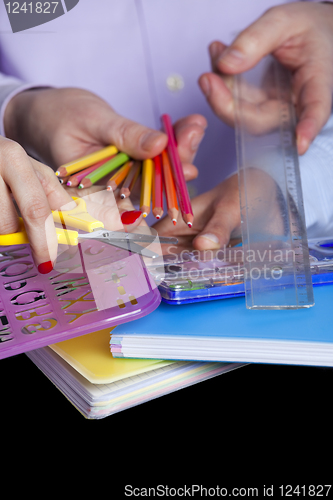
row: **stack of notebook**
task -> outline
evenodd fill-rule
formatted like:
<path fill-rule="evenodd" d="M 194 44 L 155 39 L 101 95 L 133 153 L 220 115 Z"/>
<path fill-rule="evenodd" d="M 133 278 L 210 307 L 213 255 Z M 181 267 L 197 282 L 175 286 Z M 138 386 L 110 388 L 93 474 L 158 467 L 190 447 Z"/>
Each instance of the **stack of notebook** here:
<path fill-rule="evenodd" d="M 333 336 L 332 321 L 333 286 L 323 285 L 314 288 L 315 307 L 292 310 L 246 310 L 244 297 L 235 298 L 182 305 L 171 305 L 163 303 L 152 313 L 131 323 L 119 325 L 111 335 L 111 351 L 114 357 L 163 359 L 207 361 L 273 363 L 325 366 L 333 366 Z"/>
<path fill-rule="evenodd" d="M 150 400 L 216 376 L 241 366 L 240 364 L 224 363 L 211 363 L 199 362 L 133 359 L 113 359 L 109 347 L 110 328 L 98 332 L 71 339 L 26 353 L 35 364 L 81 413 L 85 417 L 89 419 L 99 419 Z"/>

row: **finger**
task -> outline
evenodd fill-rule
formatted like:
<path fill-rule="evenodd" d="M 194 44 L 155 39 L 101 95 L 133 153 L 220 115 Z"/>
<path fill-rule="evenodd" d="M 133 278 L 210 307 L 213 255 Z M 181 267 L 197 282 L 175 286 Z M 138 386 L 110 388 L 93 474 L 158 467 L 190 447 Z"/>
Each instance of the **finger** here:
<path fill-rule="evenodd" d="M 254 88 L 248 88 L 242 97 L 241 116 L 242 124 L 250 134 L 257 135 L 269 132 L 273 130 L 278 126 L 280 117 L 279 112 L 279 101 L 276 99 L 270 99 L 266 93 L 260 93 Z M 235 116 L 235 112 L 234 101 L 232 92 L 221 77 L 212 73 L 208 73 L 201 76 L 199 80 L 199 85 L 205 93 L 207 100 L 215 114 L 229 126 L 234 126 Z"/>
<path fill-rule="evenodd" d="M 0 179 L 0 234 L 9 234 L 17 232 L 19 229 L 18 215 L 13 203 L 10 191 L 1 176 Z"/>
<path fill-rule="evenodd" d="M 96 219 L 102 222 L 105 228 L 114 231 L 122 231 L 131 232 L 138 226 L 142 224 L 143 217 L 141 211 L 135 210 L 131 202 L 130 198 L 120 199 L 118 204 L 113 193 L 101 188 L 94 186 L 87 195 L 81 197 L 85 201 L 88 213 Z"/>
<path fill-rule="evenodd" d="M 117 114 L 110 108 L 108 123 L 103 122 L 103 129 L 101 133 L 102 140 L 107 144 L 113 144 L 121 151 L 136 159 L 144 159 L 151 158 L 160 154 L 167 144 L 167 136 L 161 131 L 151 129 L 145 126 L 132 121 Z"/>
<path fill-rule="evenodd" d="M 234 124 L 234 103 L 231 90 L 227 87 L 222 78 L 212 73 L 206 73 L 201 75 L 198 81 L 199 85 L 214 113 L 226 123 L 232 127 Z"/>
<path fill-rule="evenodd" d="M 185 179 L 186 181 L 190 181 L 197 178 L 199 172 L 198 171 L 197 167 L 196 167 L 192 164 L 186 163 L 182 163 L 183 170 Z"/>
<path fill-rule="evenodd" d="M 30 159 L 36 175 L 44 191 L 48 201 L 49 207 L 53 210 L 59 210 L 60 208 L 70 210 L 71 208 L 75 208 L 76 204 L 72 199 L 70 195 L 59 182 L 59 181 L 55 174 L 53 169 L 33 159 Z"/>
<path fill-rule="evenodd" d="M 182 163 L 192 163 L 201 142 L 204 136 L 207 125 L 207 120 L 201 115 L 191 115 L 177 121 L 174 125 L 174 130 L 178 147 L 179 155 Z"/>
<path fill-rule="evenodd" d="M 222 204 L 216 208 L 211 218 L 201 232 L 193 239 L 193 247 L 198 250 L 218 249 L 229 243 L 231 234 L 240 224 L 240 213 L 239 204 L 233 207 Z"/>
<path fill-rule="evenodd" d="M 297 123 L 296 130 L 298 153 L 301 155 L 305 153 L 310 145 L 327 121 L 329 117 L 332 104 L 332 86 L 328 72 L 318 70 L 312 73 L 313 77 L 309 78 L 304 84 L 299 92 L 297 102 L 297 109 L 299 118 Z"/>
<path fill-rule="evenodd" d="M 103 186 L 94 186 L 90 189 L 88 194 L 84 193 L 81 197 L 85 202 L 88 213 L 97 220 L 103 222 L 105 229 L 115 231 L 123 230 L 123 225 L 121 221 L 120 215 L 113 191 L 109 192 Z"/>
<path fill-rule="evenodd" d="M 193 241 L 193 247 L 199 250 L 216 249 L 228 244 L 232 232 L 240 226 L 240 210 L 238 188 L 238 176 L 234 175 L 209 192 L 204 194 L 201 201 L 199 196 L 197 199 L 199 203 L 205 202 L 207 208 L 201 216 L 201 222 L 199 217 L 199 223 L 202 228 Z M 209 206 L 207 196 L 209 195 L 212 201 Z M 195 213 L 198 207 L 194 206 Z"/>
<path fill-rule="evenodd" d="M 131 199 L 129 198 L 122 199 L 118 197 L 117 204 L 120 215 L 121 221 L 124 227 L 125 231 L 130 232 L 134 230 L 137 226 L 142 225 L 148 225 L 144 221 L 141 210 L 135 210 Z"/>
<path fill-rule="evenodd" d="M 10 190 L 1 176 L 0 177 L 0 234 L 8 234 L 17 232 L 19 229 L 18 216 L 15 208 Z M 0 136 L 0 175 L 9 168 L 13 168 L 10 162 L 10 157 L 13 145 L 16 145 L 13 142 Z"/>
<path fill-rule="evenodd" d="M 40 272 L 43 273 L 51 271 L 53 267 L 53 263 L 56 258 L 57 250 L 57 237 L 53 221 L 50 207 L 45 193 L 34 170 L 32 161 L 18 144 L 12 143 L 10 152 L 7 156 L 7 165 L 2 174 L 5 182 L 11 190 L 24 220 L 25 226 L 29 240 L 33 258 Z"/>
<path fill-rule="evenodd" d="M 240 33 L 229 47 L 225 49 L 216 64 L 219 71 L 231 74 L 239 73 L 247 70 L 253 67 L 265 56 L 273 52 L 287 41 L 290 37 L 291 31 L 294 37 L 298 35 L 297 26 L 302 26 L 300 22 L 295 22 L 293 9 L 284 6 L 282 7 L 274 7 L 265 12 L 261 17 Z"/>
<path fill-rule="evenodd" d="M 135 227 L 139 226 L 143 219 L 142 213 L 140 210 L 136 210 L 132 209 L 133 210 L 124 210 L 126 211 L 121 210 L 120 213 L 122 223 L 124 227 L 127 232 L 132 232 Z"/>
<path fill-rule="evenodd" d="M 209 51 L 211 62 L 211 67 L 213 72 L 218 73 L 220 72 L 217 64 L 224 51 L 227 47 L 228 46 L 219 41 L 213 41 L 209 46 Z"/>

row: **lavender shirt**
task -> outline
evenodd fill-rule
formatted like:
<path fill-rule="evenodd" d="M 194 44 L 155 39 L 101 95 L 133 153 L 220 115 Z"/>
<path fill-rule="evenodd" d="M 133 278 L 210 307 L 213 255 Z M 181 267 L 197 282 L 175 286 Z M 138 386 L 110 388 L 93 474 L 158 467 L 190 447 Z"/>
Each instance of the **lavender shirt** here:
<path fill-rule="evenodd" d="M 156 0 L 80 0 L 76 7 L 62 16 L 46 24 L 13 35 L 5 10 L 4 3 L 0 1 L 0 72 L 0 104 L 2 114 L 10 97 L 22 88 L 44 85 L 81 87 L 92 91 L 107 101 L 120 114 L 154 128 L 160 128 L 159 116 L 165 111 L 175 120 L 192 113 L 202 113 L 209 121 L 205 137 L 200 146 L 195 162 L 199 169 L 199 177 L 191 183 L 192 195 L 207 191 L 236 169 L 234 131 L 222 122 L 213 114 L 197 84 L 198 76 L 210 69 L 208 46 L 214 39 L 229 44 L 237 34 L 272 6 L 288 2 L 269 0 Z M 309 196 L 313 197 L 313 185 L 303 185 L 305 202 L 311 208 L 306 214 L 309 236 L 329 234 L 333 235 L 333 180 L 332 175 L 327 179 L 326 164 L 333 159 L 324 160 L 323 174 L 317 172 L 319 166 L 306 163 L 306 154 L 301 161 L 310 175 L 304 174 L 304 179 L 318 175 L 319 194 L 324 201 L 325 225 L 321 221 L 322 214 L 306 201 Z M 1 120 L 0 133 L 4 134 Z"/>

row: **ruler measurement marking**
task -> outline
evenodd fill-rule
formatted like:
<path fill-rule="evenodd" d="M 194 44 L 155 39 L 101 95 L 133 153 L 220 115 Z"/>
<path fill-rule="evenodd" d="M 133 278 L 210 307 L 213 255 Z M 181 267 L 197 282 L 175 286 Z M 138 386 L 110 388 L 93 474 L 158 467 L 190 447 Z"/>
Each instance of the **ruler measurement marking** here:
<path fill-rule="evenodd" d="M 245 253 L 254 248 L 251 242 L 256 242 L 256 233 L 259 227 L 251 222 L 251 210 L 261 210 L 254 204 L 250 205 L 251 197 L 247 192 L 247 169 L 250 164 L 256 166 L 250 154 L 258 146 L 260 160 L 260 148 L 270 144 L 269 131 L 267 133 L 267 143 L 265 144 L 264 132 L 256 145 L 257 136 L 247 125 L 246 119 L 242 120 L 241 104 L 246 101 L 246 94 L 242 95 L 243 88 L 247 91 L 247 84 L 253 87 L 257 87 L 267 95 L 274 95 L 279 102 L 279 131 L 276 135 L 279 139 L 279 145 L 274 144 L 275 149 L 282 157 L 281 163 L 277 162 L 279 170 L 274 170 L 266 156 L 263 157 L 261 169 L 274 177 L 274 172 L 282 185 L 282 194 L 285 198 L 286 210 L 283 216 L 285 227 L 288 227 L 288 242 L 293 253 L 292 262 L 286 263 L 285 269 L 288 288 L 294 287 L 296 296 L 286 295 L 286 303 L 275 303 L 274 300 L 265 302 L 264 289 L 252 279 L 251 270 L 255 267 L 255 262 L 246 262 L 251 277 L 245 280 L 247 306 L 257 308 L 274 308 L 307 307 L 313 304 L 313 292 L 306 232 L 302 191 L 295 136 L 295 115 L 291 97 L 291 89 L 290 74 L 271 57 L 262 65 L 256 74 L 251 69 L 248 82 L 246 73 L 236 78 L 235 93 L 236 115 L 236 135 L 241 205 L 242 235 Z M 262 240 L 267 246 L 274 241 L 274 229 L 270 235 Z M 275 85 L 270 94 L 266 86 L 268 81 L 270 85 Z M 264 221 L 270 222 L 264 215 Z M 281 282 L 281 291 L 285 288 Z M 267 75 L 273 69 L 272 74 Z"/>

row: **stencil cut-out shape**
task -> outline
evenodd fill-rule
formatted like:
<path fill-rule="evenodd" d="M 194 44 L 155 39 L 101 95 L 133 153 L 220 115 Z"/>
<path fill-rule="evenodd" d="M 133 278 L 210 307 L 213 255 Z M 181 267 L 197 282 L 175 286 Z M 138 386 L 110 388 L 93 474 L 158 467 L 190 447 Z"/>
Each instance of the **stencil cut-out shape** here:
<path fill-rule="evenodd" d="M 120 309 L 121 308 L 125 308 L 126 305 L 125 304 L 123 300 L 121 299 L 117 299 L 117 303 Z"/>
<path fill-rule="evenodd" d="M 138 304 L 138 302 L 134 295 L 129 295 L 129 299 L 131 304 L 134 305 Z"/>

